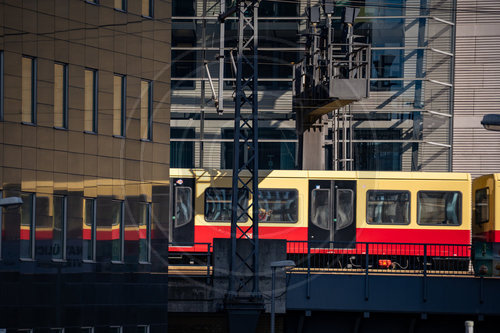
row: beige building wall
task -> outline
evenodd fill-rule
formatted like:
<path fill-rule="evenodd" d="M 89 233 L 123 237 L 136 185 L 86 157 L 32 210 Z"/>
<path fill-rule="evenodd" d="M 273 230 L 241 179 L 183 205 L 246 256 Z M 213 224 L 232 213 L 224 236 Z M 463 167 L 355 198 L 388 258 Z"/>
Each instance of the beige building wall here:
<path fill-rule="evenodd" d="M 48 199 L 37 205 L 37 212 L 44 209 L 50 212 L 50 208 L 43 208 L 43 203 L 50 203 L 54 194 L 68 196 L 68 242 L 82 240 L 82 198 L 96 198 L 98 225 L 100 217 L 99 200 L 125 200 L 125 226 L 138 231 L 137 213 L 134 205 L 138 202 L 157 204 L 165 208 L 154 207 L 152 226 L 154 237 L 164 237 L 167 233 L 169 179 L 170 74 L 170 1 L 154 0 L 154 17 L 143 17 L 140 1 L 130 0 L 126 11 L 115 10 L 113 0 L 101 0 L 96 4 L 82 0 L 27 0 L 22 1 L 0 1 L 0 47 L 4 60 L 4 117 L 0 124 L 0 189 L 4 196 L 28 192 Z M 36 60 L 36 121 L 32 124 L 22 123 L 22 56 L 29 56 Z M 67 128 L 57 128 L 54 115 L 54 86 L 54 67 L 55 63 L 66 64 L 68 81 L 67 106 Z M 98 72 L 97 115 L 97 130 L 94 134 L 84 130 L 85 90 L 85 69 L 94 69 Z M 124 136 L 113 135 L 114 77 L 117 73 L 126 77 Z M 141 80 L 152 81 L 152 140 L 141 140 Z M 4 241 L 19 240 L 19 215 L 11 214 L 4 219 Z M 12 219 L 6 231 L 7 219 Z"/>
<path fill-rule="evenodd" d="M 500 113 L 500 13 L 498 1 L 494 0 L 471 1 L 457 0 L 457 21 L 455 77 L 454 116 L 453 156 L 453 171 L 460 172 L 469 172 L 476 176 L 489 173 L 500 172 L 500 132 L 486 131 L 481 124 L 483 116 L 490 113 Z"/>

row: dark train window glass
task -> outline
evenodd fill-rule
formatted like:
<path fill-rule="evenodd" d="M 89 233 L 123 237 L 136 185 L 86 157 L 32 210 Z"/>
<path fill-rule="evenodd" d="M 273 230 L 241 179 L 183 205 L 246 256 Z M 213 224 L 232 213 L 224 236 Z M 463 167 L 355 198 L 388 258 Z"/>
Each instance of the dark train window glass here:
<path fill-rule="evenodd" d="M 176 228 L 181 227 L 187 224 L 191 221 L 192 217 L 192 189 L 189 187 L 175 187 L 175 219 L 174 224 Z"/>
<path fill-rule="evenodd" d="M 112 201 L 112 225 L 111 234 L 112 246 L 111 261 L 116 262 L 123 262 L 124 246 L 123 242 L 124 240 L 123 215 L 123 211 L 124 205 L 123 201 Z"/>
<path fill-rule="evenodd" d="M 66 259 L 66 197 L 54 195 L 53 198 L 53 223 L 52 246 L 52 259 L 62 260 Z"/>
<path fill-rule="evenodd" d="M 140 203 L 139 228 L 139 262 L 143 263 L 147 263 L 150 261 L 150 257 L 151 223 L 151 203 Z"/>
<path fill-rule="evenodd" d="M 95 261 L 96 222 L 96 200 L 93 198 L 84 198 L 84 222 L 82 232 L 82 256 L 83 260 Z"/>
<path fill-rule="evenodd" d="M 259 189 L 259 222 L 295 223 L 298 219 L 298 194 L 297 190 L 291 189 Z"/>
<path fill-rule="evenodd" d="M 329 216 L 330 206 L 330 190 L 326 189 L 314 189 L 311 194 L 311 220 L 313 224 L 322 229 L 326 230 L 330 230 Z"/>
<path fill-rule="evenodd" d="M 230 222 L 232 213 L 232 188 L 206 188 L 205 195 L 205 220 L 209 222 Z M 239 189 L 238 201 L 240 207 L 244 207 L 246 209 L 248 206 L 248 192 L 242 189 Z M 245 215 L 240 217 L 238 222 L 246 222 L 249 218 Z M 240 216 L 243 212 L 241 208 L 238 208 L 237 212 Z"/>
<path fill-rule="evenodd" d="M 34 213 L 35 205 L 34 201 L 35 195 L 32 193 L 22 193 L 21 196 L 23 203 L 20 210 L 21 214 L 20 235 L 20 259 L 34 259 Z"/>
<path fill-rule="evenodd" d="M 475 223 L 478 224 L 487 223 L 489 220 L 489 188 L 484 188 L 476 191 L 475 194 Z"/>
<path fill-rule="evenodd" d="M 353 223 L 353 214 L 354 194 L 351 189 L 338 189 L 336 192 L 336 200 L 337 204 L 336 207 L 337 211 L 336 230 L 341 230 L 346 228 Z"/>
<path fill-rule="evenodd" d="M 417 223 L 423 225 L 444 225 L 455 226 L 461 224 L 461 193 L 454 191 L 418 191 L 417 210 Z"/>
<path fill-rule="evenodd" d="M 406 191 L 382 190 L 369 190 L 367 193 L 367 202 L 366 221 L 370 224 L 410 224 L 410 192 Z"/>

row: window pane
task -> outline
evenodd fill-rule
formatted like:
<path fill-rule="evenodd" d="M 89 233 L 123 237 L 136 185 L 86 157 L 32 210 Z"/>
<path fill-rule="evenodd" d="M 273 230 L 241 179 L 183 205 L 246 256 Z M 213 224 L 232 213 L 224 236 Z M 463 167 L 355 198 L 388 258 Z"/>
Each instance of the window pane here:
<path fill-rule="evenodd" d="M 232 213 L 232 189 L 228 188 L 208 188 L 205 192 L 205 220 L 211 222 L 230 222 Z M 248 207 L 248 194 L 245 190 L 241 189 L 239 191 L 239 206 L 244 207 Z M 248 218 L 247 215 L 240 217 L 239 222 L 246 222 Z M 239 207 L 236 213 L 240 216 L 243 212 Z"/>
<path fill-rule="evenodd" d="M 114 104 L 113 110 L 114 108 L 113 117 L 113 135 L 124 136 L 124 115 L 125 111 L 124 98 L 125 90 L 124 92 L 125 78 L 119 75 L 114 75 Z"/>
<path fill-rule="evenodd" d="M 54 64 L 54 126 L 57 127 L 66 128 L 66 110 L 67 112 L 66 103 L 66 93 L 67 89 L 66 87 L 67 83 L 66 76 L 66 65 L 60 64 Z"/>
<path fill-rule="evenodd" d="M 337 211 L 336 230 L 340 230 L 344 229 L 349 226 L 353 223 L 353 213 L 354 195 L 352 189 L 338 189 L 336 195 L 337 193 L 337 203 L 336 207 Z"/>
<path fill-rule="evenodd" d="M 189 187 L 175 187 L 175 219 L 174 224 L 176 228 L 181 227 L 187 224 L 191 221 L 192 217 L 192 189 Z"/>
<path fill-rule="evenodd" d="M 111 232 L 112 246 L 112 250 L 111 261 L 123 261 L 123 202 L 119 201 L 113 201 L 112 206 L 112 228 Z"/>
<path fill-rule="evenodd" d="M 376 223 L 381 224 L 409 224 L 410 210 L 410 193 L 406 191 L 372 190 L 367 191 L 367 214 L 366 212 L 367 223 L 372 224 Z"/>
<path fill-rule="evenodd" d="M 151 116 L 152 112 L 151 107 L 151 81 L 141 81 L 141 123 L 141 139 L 150 140 L 151 138 Z"/>
<path fill-rule="evenodd" d="M 61 196 L 53 196 L 53 205 L 54 209 L 53 218 L 53 224 L 52 247 L 52 259 L 65 259 L 65 231 L 66 227 L 65 214 L 65 197 Z"/>
<path fill-rule="evenodd" d="M 83 238 L 82 251 L 82 258 L 85 260 L 95 260 L 95 229 L 96 225 L 95 212 L 95 199 L 84 199 L 84 207 L 83 228 L 82 233 L 83 231 L 82 240 Z"/>
<path fill-rule="evenodd" d="M 84 118 L 84 130 L 90 132 L 97 132 L 96 121 L 97 103 L 96 71 L 92 70 L 85 70 L 85 85 L 84 108 L 85 115 Z"/>
<path fill-rule="evenodd" d="M 123 10 L 123 11 L 127 10 L 126 5 L 127 5 L 126 0 L 114 0 L 114 8 L 119 10 Z"/>
<path fill-rule="evenodd" d="M 326 230 L 330 230 L 329 216 L 330 202 L 330 190 L 326 189 L 314 189 L 311 194 L 311 220 L 313 224 L 322 229 Z"/>
<path fill-rule="evenodd" d="M 23 203 L 20 210 L 21 214 L 20 237 L 20 258 L 29 259 L 33 259 L 33 227 L 34 197 L 33 193 L 22 193 L 21 196 Z"/>
<path fill-rule="evenodd" d="M 152 9 L 152 0 L 142 0 L 142 15 L 147 17 L 151 17 L 153 16 Z"/>
<path fill-rule="evenodd" d="M 417 210 L 418 208 L 418 224 L 431 225 L 461 225 L 461 192 L 443 191 L 420 191 L 418 194 Z"/>
<path fill-rule="evenodd" d="M 477 190 L 475 193 L 475 222 L 478 224 L 485 223 L 489 221 L 489 188 L 482 188 L 484 189 Z"/>
<path fill-rule="evenodd" d="M 22 121 L 28 123 L 34 123 L 34 116 L 33 93 L 34 86 L 33 77 L 33 66 L 34 59 L 27 57 L 23 57 L 22 60 Z"/>
<path fill-rule="evenodd" d="M 275 190 L 259 189 L 259 222 L 273 222 L 292 223 L 297 222 L 298 216 L 298 191 L 290 189 L 284 190 Z"/>
<path fill-rule="evenodd" d="M 140 207 L 139 230 L 139 262 L 149 262 L 150 258 L 149 252 L 150 244 L 150 224 L 151 226 L 150 219 L 150 203 L 140 203 Z"/>

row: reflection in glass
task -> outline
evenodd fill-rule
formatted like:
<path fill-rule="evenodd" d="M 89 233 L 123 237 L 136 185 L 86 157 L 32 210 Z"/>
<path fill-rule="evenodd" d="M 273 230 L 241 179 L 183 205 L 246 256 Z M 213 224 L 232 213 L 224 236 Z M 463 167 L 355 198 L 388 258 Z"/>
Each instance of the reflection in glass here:
<path fill-rule="evenodd" d="M 21 214 L 20 237 L 20 258 L 25 259 L 34 259 L 34 193 L 22 193 L 21 196 L 23 203 L 20 210 Z"/>
<path fill-rule="evenodd" d="M 125 76 L 121 75 L 114 75 L 113 115 L 113 135 L 121 136 L 125 136 L 125 111 L 126 81 Z"/>
<path fill-rule="evenodd" d="M 124 206 L 122 201 L 112 201 L 112 222 L 111 231 L 112 247 L 111 260 L 117 262 L 123 262 L 123 232 L 124 234 L 123 225 L 123 208 Z"/>
<path fill-rule="evenodd" d="M 52 249 L 52 258 L 61 260 L 65 259 L 66 255 L 66 197 L 62 196 L 58 196 L 54 195 L 53 200 L 53 206 L 54 210 L 53 217 Z"/>
<path fill-rule="evenodd" d="M 96 200 L 93 198 L 84 198 L 84 215 L 83 220 L 84 220 L 82 232 L 83 232 L 82 239 L 82 256 L 83 260 L 95 261 L 96 228 Z"/>
<path fill-rule="evenodd" d="M 22 59 L 22 121 L 26 123 L 36 123 L 36 59 L 31 57 L 24 56 Z"/>
<path fill-rule="evenodd" d="M 461 193 L 453 191 L 418 191 L 417 211 L 417 220 L 418 224 L 431 225 L 452 225 L 456 226 L 461 224 Z"/>
<path fill-rule="evenodd" d="M 277 190 L 271 189 L 259 189 L 259 222 L 264 222 L 293 223 L 298 221 L 298 194 L 297 190 L 289 189 L 281 189 Z"/>
<path fill-rule="evenodd" d="M 212 188 L 212 187 L 205 190 L 205 220 L 211 222 L 230 222 L 232 214 L 232 188 Z M 240 217 L 237 222 L 245 222 L 249 219 L 247 215 L 241 216 L 243 212 L 240 207 L 247 208 L 248 206 L 248 192 L 242 189 L 239 189 L 238 194 L 238 208 L 237 213 Z"/>
<path fill-rule="evenodd" d="M 140 203 L 139 235 L 139 262 L 150 262 L 150 250 L 151 228 L 151 220 L 150 216 L 151 208 L 151 203 Z"/>
<path fill-rule="evenodd" d="M 311 220 L 313 224 L 320 228 L 324 230 L 330 230 L 329 214 L 330 202 L 330 189 L 314 189 L 311 194 Z"/>
<path fill-rule="evenodd" d="M 67 109 L 68 87 L 68 81 L 67 64 L 54 63 L 54 126 L 61 128 L 67 128 L 67 115 L 68 107 Z"/>
<path fill-rule="evenodd" d="M 141 80 L 141 112 L 140 117 L 141 135 L 141 139 L 146 140 L 152 140 L 152 130 L 151 132 L 152 126 L 152 82 L 150 81 Z"/>
<path fill-rule="evenodd" d="M 367 211 L 366 215 L 367 223 L 390 224 L 410 224 L 410 193 L 407 191 L 379 190 L 369 190 L 367 193 Z"/>
<path fill-rule="evenodd" d="M 341 230 L 346 228 L 353 223 L 354 194 L 351 189 L 336 189 L 336 211 L 337 209 L 336 216 L 336 230 Z"/>
<path fill-rule="evenodd" d="M 87 69 L 85 71 L 85 81 L 84 104 L 84 131 L 97 133 L 97 70 Z"/>
<path fill-rule="evenodd" d="M 192 217 L 192 188 L 180 186 L 175 188 L 175 219 L 174 223 L 176 228 L 181 227 L 187 224 L 191 221 Z"/>

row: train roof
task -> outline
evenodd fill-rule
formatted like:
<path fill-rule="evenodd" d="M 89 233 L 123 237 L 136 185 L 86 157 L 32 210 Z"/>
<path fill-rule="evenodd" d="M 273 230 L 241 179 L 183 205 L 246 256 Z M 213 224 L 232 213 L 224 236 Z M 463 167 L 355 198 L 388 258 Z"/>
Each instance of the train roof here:
<path fill-rule="evenodd" d="M 340 179 L 409 179 L 432 180 L 465 180 L 469 181 L 471 178 L 470 174 L 466 173 L 442 172 L 413 172 L 391 171 L 347 171 L 315 170 L 259 170 L 259 177 L 288 178 L 302 178 L 329 179 L 333 178 Z M 196 178 L 205 177 L 231 177 L 233 170 L 217 169 L 192 169 L 170 168 L 170 177 Z"/>

